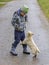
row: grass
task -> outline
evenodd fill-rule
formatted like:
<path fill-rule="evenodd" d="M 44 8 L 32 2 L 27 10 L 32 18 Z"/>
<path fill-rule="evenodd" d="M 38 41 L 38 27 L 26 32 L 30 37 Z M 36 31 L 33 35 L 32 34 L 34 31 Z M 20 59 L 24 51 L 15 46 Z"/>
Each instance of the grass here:
<path fill-rule="evenodd" d="M 48 19 L 49 19 L 49 0 L 38 0 L 38 2 L 42 9 Z"/>
<path fill-rule="evenodd" d="M 8 2 L 13 0 L 0 0 L 0 2 Z M 0 7 L 3 7 L 5 4 L 0 3 Z"/>
<path fill-rule="evenodd" d="M 4 6 L 6 4 L 0 4 L 0 7 Z"/>
<path fill-rule="evenodd" d="M 8 2 L 12 0 L 10 0 L 0 0 L 0 2 Z"/>

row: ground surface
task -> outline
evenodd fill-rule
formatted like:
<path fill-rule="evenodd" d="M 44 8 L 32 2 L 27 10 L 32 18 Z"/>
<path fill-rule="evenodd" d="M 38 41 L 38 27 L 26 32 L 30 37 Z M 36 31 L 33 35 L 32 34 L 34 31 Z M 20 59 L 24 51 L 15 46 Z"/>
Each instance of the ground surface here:
<path fill-rule="evenodd" d="M 9 3 L 7 3 L 7 5 L 0 9 L 0 65 L 49 65 L 49 24 L 45 17 L 40 9 L 39 5 L 38 5 L 36 0 L 25 0 L 27 1 L 23 0 L 16 0 L 18 1 L 13 1 Z M 35 41 L 41 52 L 37 57 L 38 58 L 34 59 L 33 58 L 32 54 L 28 55 L 28 56 L 23 54 L 22 51 L 22 46 L 19 44 L 17 48 L 18 57 L 17 55 L 17 57 L 11 56 L 9 52 L 11 48 L 11 45 L 14 40 L 14 34 L 13 36 L 14 31 L 13 33 L 14 30 L 11 24 L 11 19 L 14 11 L 16 10 L 24 4 L 27 4 L 30 8 L 30 10 L 28 14 L 28 19 L 29 23 L 28 21 L 26 32 L 29 30 L 31 30 L 34 34 L 33 38 L 34 38 Z M 29 47 L 28 46 L 28 51 L 30 51 Z"/>

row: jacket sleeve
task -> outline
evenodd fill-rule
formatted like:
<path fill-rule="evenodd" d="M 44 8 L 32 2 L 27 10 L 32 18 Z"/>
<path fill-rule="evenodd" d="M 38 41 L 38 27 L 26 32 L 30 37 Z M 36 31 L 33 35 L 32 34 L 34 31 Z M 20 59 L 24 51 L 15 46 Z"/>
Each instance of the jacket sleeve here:
<path fill-rule="evenodd" d="M 18 17 L 16 12 L 14 12 L 12 19 L 12 21 L 11 22 L 14 27 L 18 27 L 19 22 L 18 21 Z"/>
<path fill-rule="evenodd" d="M 28 17 L 29 16 L 25 15 L 25 21 L 28 22 Z"/>

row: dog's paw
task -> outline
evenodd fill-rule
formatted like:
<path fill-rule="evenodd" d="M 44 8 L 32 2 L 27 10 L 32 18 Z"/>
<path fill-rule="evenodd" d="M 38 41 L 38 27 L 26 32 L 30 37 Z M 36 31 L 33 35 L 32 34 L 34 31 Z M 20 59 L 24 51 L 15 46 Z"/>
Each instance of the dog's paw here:
<path fill-rule="evenodd" d="M 33 58 L 36 58 L 37 56 L 38 55 L 34 55 Z"/>
<path fill-rule="evenodd" d="M 26 44 L 20 43 L 20 45 L 24 45 Z"/>

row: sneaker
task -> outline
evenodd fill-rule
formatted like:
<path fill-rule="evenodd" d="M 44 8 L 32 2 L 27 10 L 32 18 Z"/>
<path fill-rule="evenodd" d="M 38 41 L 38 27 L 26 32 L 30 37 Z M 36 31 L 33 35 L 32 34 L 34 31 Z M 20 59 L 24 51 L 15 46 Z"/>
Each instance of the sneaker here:
<path fill-rule="evenodd" d="M 33 58 L 36 58 L 37 56 L 38 55 L 34 55 Z"/>
<path fill-rule="evenodd" d="M 10 52 L 13 56 L 17 56 L 18 54 L 14 52 L 10 51 Z"/>
<path fill-rule="evenodd" d="M 30 55 L 30 52 L 24 51 L 22 52 L 25 54 Z"/>
<path fill-rule="evenodd" d="M 23 52 L 24 54 L 28 54 L 29 55 L 31 53 L 27 51 L 27 48 L 23 48 Z"/>
<path fill-rule="evenodd" d="M 14 47 L 12 47 L 10 52 L 13 56 L 17 56 L 18 54 L 16 52 Z"/>

